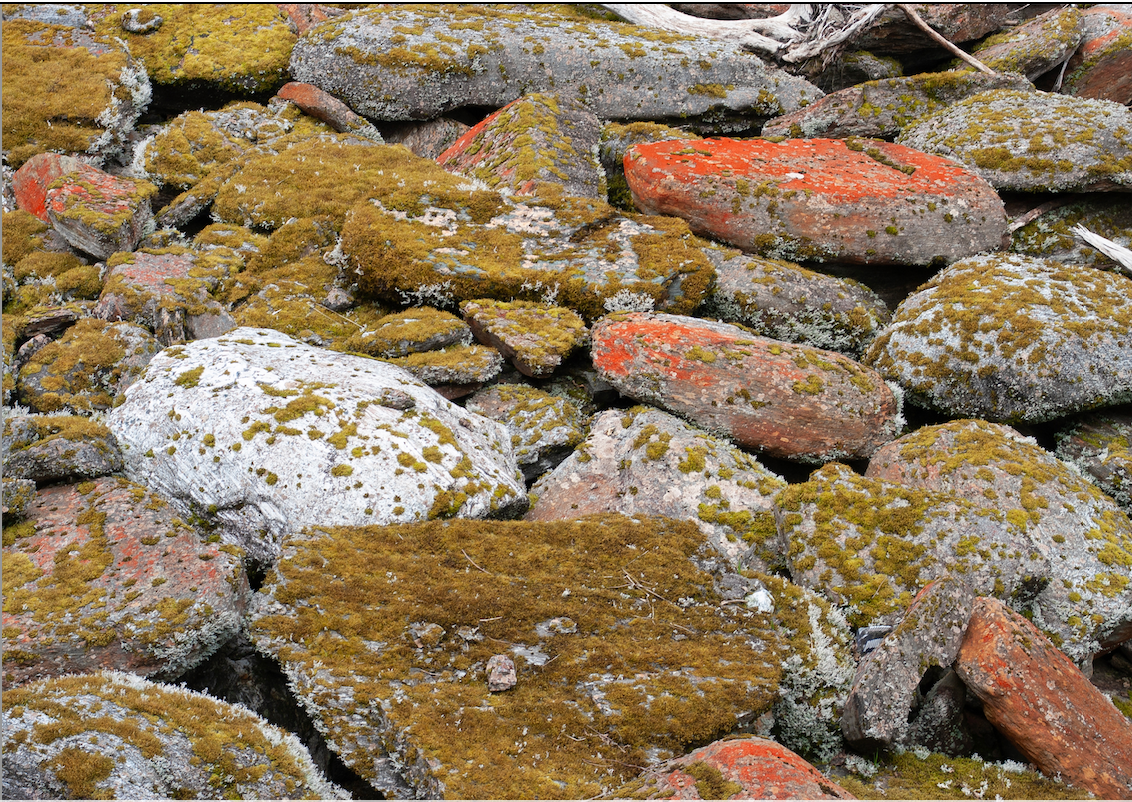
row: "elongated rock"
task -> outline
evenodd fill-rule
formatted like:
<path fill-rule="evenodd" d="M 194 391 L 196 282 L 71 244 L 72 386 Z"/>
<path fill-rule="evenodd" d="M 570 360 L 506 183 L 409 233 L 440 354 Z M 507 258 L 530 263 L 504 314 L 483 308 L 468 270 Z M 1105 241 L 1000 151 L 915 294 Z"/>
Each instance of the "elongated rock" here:
<path fill-rule="evenodd" d="M 838 261 L 862 264 L 945 264 L 980 252 L 1002 249 L 1007 226 L 1003 204 L 989 184 L 954 162 L 894 144 L 873 140 L 788 140 L 778 143 L 761 140 L 742 141 L 725 139 L 681 140 L 637 145 L 625 155 L 625 176 L 635 204 L 644 212 L 684 217 L 694 232 L 715 237 L 749 252 L 795 261 Z"/>
<path fill-rule="evenodd" d="M 85 164 L 80 164 L 77 170 L 63 174 L 51 184 L 46 194 L 46 212 L 53 226 L 71 246 L 104 260 L 117 251 L 133 251 L 144 236 L 152 232 L 154 225 L 150 199 L 158 189 L 148 182 L 116 177 Z"/>
<path fill-rule="evenodd" d="M 791 344 L 756 336 L 736 326 L 675 315 L 622 312 L 597 322 L 592 333 L 592 359 L 600 374 L 624 394 L 674 412 L 717 434 L 769 455 L 814 463 L 837 459 L 866 457 L 897 434 L 899 409 L 895 397 L 877 373 L 839 354 L 803 345 Z"/>

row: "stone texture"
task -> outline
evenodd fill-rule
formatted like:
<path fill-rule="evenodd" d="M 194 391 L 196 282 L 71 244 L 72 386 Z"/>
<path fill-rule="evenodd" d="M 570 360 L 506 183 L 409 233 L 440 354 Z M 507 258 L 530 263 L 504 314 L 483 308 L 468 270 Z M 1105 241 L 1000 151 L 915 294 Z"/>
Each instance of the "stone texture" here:
<path fill-rule="evenodd" d="M 640 779 L 618 790 L 617 797 L 640 799 L 761 799 L 765 800 L 812 799 L 857 799 L 792 751 L 769 739 L 752 736 L 717 741 L 687 754 L 647 769 Z"/>
<path fill-rule="evenodd" d="M 364 118 L 354 112 L 344 103 L 328 93 L 310 84 L 295 82 L 289 82 L 280 89 L 276 96 L 294 104 L 305 113 L 324 122 L 337 131 L 372 139 L 379 144 L 383 142 L 380 132 Z"/>
<path fill-rule="evenodd" d="M 686 219 L 694 232 L 720 239 L 749 252 L 796 261 L 838 261 L 859 264 L 944 264 L 984 251 L 1001 249 L 1007 229 L 1002 202 L 985 180 L 951 161 L 905 147 L 875 140 L 792 139 L 777 143 L 761 140 L 708 139 L 636 145 L 625 157 L 625 174 L 636 206 L 646 213 L 674 215 Z"/>
<path fill-rule="evenodd" d="M 602 319 L 593 327 L 591 355 L 598 372 L 624 395 L 671 411 L 714 433 L 730 437 L 739 444 L 769 455 L 807 462 L 866 457 L 897 433 L 898 403 L 877 373 L 837 353 L 755 336 L 736 326 L 675 315 L 622 313 Z"/>
<path fill-rule="evenodd" d="M 44 222 L 49 222 L 46 205 L 48 187 L 57 179 L 65 174 L 79 170 L 82 163 L 76 158 L 55 153 L 40 153 L 31 157 L 13 174 L 11 185 L 18 207 L 32 214 Z"/>
<path fill-rule="evenodd" d="M 5 415 L 3 426 L 3 471 L 5 476 L 28 479 L 41 483 L 99 477 L 120 470 L 123 464 L 117 442 L 112 433 L 103 425 L 84 417 L 72 416 L 19 416 Z"/>
<path fill-rule="evenodd" d="M 979 39 L 1000 29 L 1007 21 L 1011 9 L 1006 5 L 979 3 L 919 3 L 911 5 L 926 23 L 950 42 L 959 44 Z M 944 53 L 937 43 L 911 22 L 901 10 L 894 8 L 884 12 L 868 30 L 854 40 L 853 45 L 863 50 L 895 55 L 915 56 L 918 51 L 922 58 L 924 50 L 933 50 L 929 57 Z"/>
<path fill-rule="evenodd" d="M 1117 799 L 1132 795 L 1132 723 L 1078 671 L 1076 667 L 1031 623 L 995 599 L 978 598 L 955 667 L 963 681 L 982 701 L 985 716 L 1045 774 L 1058 776 L 1103 798 Z"/>
<path fill-rule="evenodd" d="M 119 251 L 132 251 L 145 236 L 152 232 L 154 224 L 149 198 L 156 193 L 156 187 L 148 182 L 116 177 L 85 164 L 74 171 L 63 174 L 49 186 L 46 197 L 46 210 L 53 227 L 73 247 L 103 260 Z"/>
<path fill-rule="evenodd" d="M 175 501 L 180 507 L 218 525 L 222 539 L 243 547 L 254 564 L 269 566 L 278 558 L 279 540 L 286 531 L 309 524 L 393 523 L 438 517 L 503 515 L 525 510 L 526 498 L 507 435 L 501 426 L 452 405 L 403 370 L 378 361 L 313 348 L 275 331 L 241 328 L 221 337 L 167 349 L 152 361 L 144 377 L 106 419 L 122 446 L 126 473 Z"/>
<path fill-rule="evenodd" d="M 247 710 L 183 688 L 150 682 L 127 672 L 104 672 L 51 679 L 22 688 L 5 690 L 3 795 L 8 799 L 79 798 L 163 799 L 168 798 L 220 799 L 233 798 L 349 799 L 349 794 L 323 777 L 298 739 Z"/>
<path fill-rule="evenodd" d="M 1082 12 L 1074 7 L 1052 9 L 1008 31 L 988 38 L 972 49 L 972 55 L 991 69 L 1000 72 L 1020 74 L 1032 81 L 1066 61 L 1077 49 L 1082 39 Z"/>
<path fill-rule="evenodd" d="M 1080 97 L 1109 100 L 1128 106 L 1132 101 L 1132 14 L 1128 8 L 1109 8 L 1097 6 L 1083 10 L 1082 25 L 1084 40 L 1080 48 L 1069 60 L 1068 69 L 1062 88 L 1063 93 Z"/>
<path fill-rule="evenodd" d="M 880 332 L 863 361 L 904 388 L 908 401 L 955 416 L 969 416 L 1004 422 L 1041 422 L 1097 407 L 1122 403 L 1132 397 L 1132 350 L 1125 334 L 1132 323 L 1132 279 L 1114 273 L 1019 255 L 996 255 L 971 258 L 951 265 L 899 305 L 890 324 Z"/>
<path fill-rule="evenodd" d="M 5 582 L 4 619 L 4 686 L 52 676 L 110 668 L 170 680 L 201 662 L 240 630 L 250 593 L 239 552 L 203 541 L 202 532 L 183 523 L 164 501 L 135 483 L 104 477 L 88 483 L 40 489 L 27 512 L 27 522 L 5 533 L 3 564 Z"/>
<path fill-rule="evenodd" d="M 436 159 L 471 128 L 467 125 L 451 118 L 442 117 L 431 120 L 386 126 L 384 137 L 389 144 L 402 144 L 415 154 L 423 158 Z"/>
<path fill-rule="evenodd" d="M 588 342 L 589 336 L 584 321 L 570 309 L 553 305 L 518 301 L 517 302 L 486 301 L 464 301 L 460 309 L 477 340 L 500 351 L 524 376 L 541 377 L 552 374 L 573 351 Z"/>
<path fill-rule="evenodd" d="M 4 519 L 8 524 L 25 518 L 28 510 L 36 494 L 36 486 L 34 482 L 28 479 L 16 479 L 6 474 L 3 478 L 2 506 Z"/>
<path fill-rule="evenodd" d="M 483 383 L 491 381 L 501 374 L 504 364 L 504 358 L 498 350 L 489 346 L 479 345 L 455 345 L 436 350 L 415 353 L 408 356 L 387 360 L 424 383 L 434 387 L 445 386 L 448 390 L 437 390 L 449 400 L 478 390 Z"/>
<path fill-rule="evenodd" d="M 1132 455 L 1129 448 L 1132 443 L 1132 416 L 1126 408 L 1117 408 L 1082 416 L 1057 433 L 1056 456 L 1078 467 L 1105 493 L 1127 511 L 1132 510 Z"/>

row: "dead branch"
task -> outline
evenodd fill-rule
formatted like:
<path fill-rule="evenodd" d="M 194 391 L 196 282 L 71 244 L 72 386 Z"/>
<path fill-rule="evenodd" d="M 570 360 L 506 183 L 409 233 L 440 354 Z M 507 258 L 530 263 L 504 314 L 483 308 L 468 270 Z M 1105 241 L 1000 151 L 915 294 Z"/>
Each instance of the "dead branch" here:
<path fill-rule="evenodd" d="M 937 32 L 921 18 L 917 12 L 908 3 L 896 3 L 896 7 L 903 11 L 909 20 L 945 49 L 982 72 L 991 75 L 999 75 L 995 71 L 988 67 L 980 61 L 959 48 Z"/>
<path fill-rule="evenodd" d="M 1115 261 L 1123 274 L 1132 276 L 1132 251 L 1102 236 L 1090 231 L 1082 225 L 1077 225 L 1070 230 L 1087 244 Z"/>

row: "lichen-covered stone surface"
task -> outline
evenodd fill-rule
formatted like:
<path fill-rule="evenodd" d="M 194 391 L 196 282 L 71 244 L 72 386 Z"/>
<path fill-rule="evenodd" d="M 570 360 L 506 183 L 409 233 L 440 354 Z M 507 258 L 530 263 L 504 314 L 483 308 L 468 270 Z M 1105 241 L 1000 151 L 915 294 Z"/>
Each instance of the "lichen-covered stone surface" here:
<path fill-rule="evenodd" d="M 374 120 L 425 120 L 465 106 L 501 107 L 528 93 L 569 90 L 585 97 L 600 118 L 618 120 L 684 120 L 710 130 L 744 130 L 762 119 L 790 111 L 822 94 L 809 82 L 772 67 L 737 44 L 648 30 L 550 8 L 513 9 L 468 5 L 362 9 L 318 26 L 299 39 L 289 66 L 295 80 L 311 83 L 346 101 L 357 112 Z"/>
<path fill-rule="evenodd" d="M 299 82 L 289 82 L 278 91 L 277 97 L 293 103 L 305 113 L 324 122 L 337 131 L 370 138 L 379 143 L 384 142 L 380 132 L 364 118 L 354 112 L 344 103 L 328 93 L 312 85 Z"/>
<path fill-rule="evenodd" d="M 5 415 L 3 426 L 3 476 L 30 479 L 36 482 L 51 482 L 70 479 L 93 478 L 119 471 L 123 465 L 117 442 L 112 433 L 103 425 L 81 416 L 19 416 Z"/>
<path fill-rule="evenodd" d="M 588 342 L 588 330 L 583 320 L 574 312 L 567 308 L 530 302 L 501 302 L 485 300 L 464 302 L 460 308 L 476 339 L 499 350 L 524 375 L 534 377 L 550 375 L 575 350 Z"/>
<path fill-rule="evenodd" d="M 984 251 L 1001 249 L 1007 225 L 1001 200 L 985 180 L 950 160 L 880 140 L 794 139 L 782 141 L 719 139 L 671 141 L 633 146 L 625 157 L 625 175 L 636 206 L 646 213 L 672 215 L 685 219 L 696 233 L 720 239 L 749 252 L 796 261 L 923 265 L 944 264 Z"/>
<path fill-rule="evenodd" d="M 895 397 L 877 373 L 835 352 L 758 337 L 737 326 L 677 315 L 620 313 L 603 318 L 592 328 L 592 358 L 599 373 L 625 395 L 673 412 L 716 434 L 727 436 L 741 445 L 769 455 L 813 463 L 834 459 L 866 457 L 897 434 L 899 409 Z"/>
<path fill-rule="evenodd" d="M 1067 266 L 1080 265 L 1112 270 L 1116 263 L 1109 257 L 1083 242 L 1071 229 L 1080 225 L 1126 248 L 1132 248 L 1132 206 L 1124 195 L 1113 193 L 1085 196 L 1045 212 L 1012 233 L 1011 252 L 1057 261 Z"/>
<path fill-rule="evenodd" d="M 1002 422 L 1040 422 L 1088 409 L 1125 402 L 1132 391 L 1132 345 L 1126 337 L 1132 321 L 1132 280 L 1119 274 L 1020 255 L 995 255 L 963 260 L 940 272 L 898 307 L 890 324 L 880 332 L 863 361 L 904 388 L 909 401 L 953 415 L 979 417 Z"/>
<path fill-rule="evenodd" d="M 250 592 L 239 550 L 204 541 L 204 532 L 183 522 L 163 499 L 124 479 L 107 477 L 76 485 L 41 488 L 25 513 L 27 520 L 4 528 L 3 574 L 4 680 L 6 686 L 44 677 L 112 668 L 173 680 L 203 660 L 241 630 Z"/>
<path fill-rule="evenodd" d="M 1020 74 L 1033 80 L 1066 61 L 1080 45 L 1083 36 L 1081 11 L 1075 7 L 1052 9 L 1005 33 L 989 37 L 972 50 L 972 55 L 991 69 L 1000 72 Z"/>
<path fill-rule="evenodd" d="M 182 688 L 150 682 L 133 674 L 108 671 L 52 679 L 5 692 L 3 794 L 8 799 L 61 798 L 184 798 L 205 799 L 246 798 L 347 799 L 349 795 L 323 777 L 298 739 L 245 709 Z"/>
<path fill-rule="evenodd" d="M 1109 100 L 1126 105 L 1132 102 L 1132 15 L 1126 8 L 1097 6 L 1082 11 L 1083 42 L 1077 52 L 1070 58 L 1063 89 L 1066 94 L 1082 97 Z"/>
<path fill-rule="evenodd" d="M 106 420 L 123 448 L 126 474 L 213 523 L 224 542 L 240 545 L 256 565 L 271 565 L 279 555 L 279 541 L 288 530 L 307 525 L 385 524 L 441 517 L 507 515 L 525 508 L 526 498 L 508 436 L 500 425 L 454 406 L 404 371 L 383 362 L 317 349 L 274 331 L 242 328 L 218 338 L 167 349 L 151 362 L 142 380 Z"/>
<path fill-rule="evenodd" d="M 1116 408 L 1086 415 L 1072 422 L 1056 434 L 1056 454 L 1058 458 L 1074 465 L 1086 474 L 1103 492 L 1112 498 L 1127 511 L 1132 511 L 1132 418 L 1127 408 Z"/>
<path fill-rule="evenodd" d="M 65 172 L 48 186 L 45 202 L 46 212 L 53 227 L 69 244 L 78 250 L 104 260 L 118 251 L 133 251 L 144 237 L 151 233 L 154 225 L 150 200 L 157 188 L 148 182 L 117 177 L 85 164 L 80 164 L 74 172 Z"/>

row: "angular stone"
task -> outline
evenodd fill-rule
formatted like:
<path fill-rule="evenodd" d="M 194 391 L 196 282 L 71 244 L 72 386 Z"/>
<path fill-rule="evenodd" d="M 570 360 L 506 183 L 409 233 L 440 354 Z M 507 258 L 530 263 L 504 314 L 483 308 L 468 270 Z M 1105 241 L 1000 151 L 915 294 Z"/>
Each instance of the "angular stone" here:
<path fill-rule="evenodd" d="M 794 139 L 778 143 L 761 140 L 712 139 L 675 141 L 634 146 L 625 157 L 625 174 L 636 206 L 647 213 L 676 215 L 688 221 L 694 232 L 717 238 L 749 252 L 796 261 L 838 261 L 859 264 L 944 264 L 984 251 L 1001 249 L 1007 229 L 1002 201 L 987 182 L 950 160 L 889 143 L 873 140 Z"/>
<path fill-rule="evenodd" d="M 719 130 L 745 130 L 765 118 L 790 111 L 822 93 L 806 81 L 769 66 L 736 44 L 641 29 L 624 23 L 582 17 L 545 8 L 527 9 L 521 13 L 479 6 L 464 6 L 459 9 L 395 7 L 363 9 L 310 30 L 294 47 L 290 69 L 294 80 L 314 84 L 340 98 L 366 118 L 389 121 L 430 119 L 464 106 L 502 107 L 527 93 L 572 90 L 584 95 L 599 118 L 610 120 L 673 120 Z M 683 59 L 699 66 L 695 69 L 671 69 Z"/>
<path fill-rule="evenodd" d="M 240 554 L 204 540 L 201 532 L 183 523 L 162 499 L 127 481 L 103 477 L 88 483 L 40 489 L 27 512 L 27 521 L 5 535 L 3 569 L 6 583 L 3 620 L 5 686 L 45 677 L 111 668 L 171 681 L 200 662 L 239 632 L 250 593 Z"/>
<path fill-rule="evenodd" d="M 626 124 L 611 122 L 605 124 L 602 129 L 599 148 L 599 159 L 605 171 L 609 200 L 615 207 L 631 211 L 635 209 L 624 173 L 624 157 L 631 147 L 638 144 L 688 138 L 690 134 L 685 130 L 662 124 L 647 122 L 636 122 Z"/>
<path fill-rule="evenodd" d="M 441 117 L 436 119 L 393 126 L 388 126 L 384 137 L 389 144 L 402 144 L 415 154 L 423 158 L 435 159 L 450 147 L 465 133 L 470 130 L 470 126 L 450 118 Z"/>
<path fill-rule="evenodd" d="M 759 553 L 774 533 L 772 499 L 786 484 L 744 452 L 659 410 L 638 406 L 626 412 L 611 410 L 598 415 L 586 440 L 565 461 L 531 488 L 536 500 L 525 518 L 531 521 L 570 520 L 587 515 L 610 512 L 628 515 L 659 515 L 695 523 L 715 550 L 734 562 L 751 549 Z"/>
<path fill-rule="evenodd" d="M 46 210 L 53 227 L 75 248 L 104 260 L 119 251 L 133 251 L 141 240 L 154 230 L 154 222 L 149 200 L 158 189 L 148 182 L 116 177 L 88 165 L 82 165 L 76 170 L 62 175 L 51 184 L 46 194 Z"/>
<path fill-rule="evenodd" d="M 519 194 L 537 194 L 549 192 L 602 199 L 606 198 L 605 174 L 597 158 L 598 143 L 601 135 L 601 122 L 585 103 L 571 95 L 533 94 L 519 98 L 485 119 L 465 133 L 437 158 L 437 163 L 449 171 L 481 180 L 494 189 L 508 189 Z"/>
<path fill-rule="evenodd" d="M 853 795 L 828 778 L 798 755 L 772 740 L 755 736 L 745 736 L 717 741 L 680 757 L 646 769 L 640 778 L 618 790 L 616 796 L 620 798 L 647 799 L 752 799 L 775 800 L 804 799 L 857 799 Z"/>
<path fill-rule="evenodd" d="M 1057 443 L 1056 454 L 1058 458 L 1074 465 L 1082 471 L 1105 493 L 1112 498 L 1126 511 L 1132 511 L 1132 425 L 1132 416 L 1127 409 L 1115 409 L 1085 415 L 1056 434 Z"/>
<path fill-rule="evenodd" d="M 380 132 L 370 123 L 351 109 L 346 104 L 315 86 L 298 82 L 289 82 L 280 89 L 276 96 L 294 104 L 305 113 L 326 123 L 334 130 L 372 139 L 378 143 L 384 143 Z"/>
<path fill-rule="evenodd" d="M 53 153 L 41 153 L 30 157 L 12 176 L 11 187 L 19 208 L 32 214 L 44 222 L 49 222 L 46 205 L 47 191 L 49 186 L 62 175 L 79 170 L 82 163 L 77 158 Z"/>
<path fill-rule="evenodd" d="M 130 673 L 108 671 L 56 678 L 15 689 L 5 689 L 4 731 L 9 737 L 2 788 L 5 798 L 107 798 L 140 799 L 193 798 L 197 799 L 252 798 L 349 799 L 350 795 L 324 778 L 298 738 L 245 709 L 177 686 L 150 682 Z"/>
<path fill-rule="evenodd" d="M 1132 279 L 1119 274 L 1019 255 L 992 255 L 963 260 L 948 267 L 903 302 L 870 347 L 863 361 L 903 388 L 909 401 L 954 416 L 978 417 L 1000 422 L 1042 422 L 1087 409 L 1122 403 L 1132 398 L 1132 344 L 1126 336 L 1132 321 Z"/>
<path fill-rule="evenodd" d="M 504 427 L 450 404 L 405 371 L 379 361 L 313 348 L 275 331 L 240 328 L 218 339 L 197 341 L 163 351 L 106 422 L 123 447 L 126 473 L 175 501 L 183 509 L 216 524 L 225 542 L 240 544 L 254 564 L 269 566 L 276 560 L 282 534 L 308 524 L 392 523 L 437 517 L 507 515 L 526 509 L 525 490 Z"/>
<path fill-rule="evenodd" d="M 385 359 L 393 359 L 459 345 L 467 346 L 473 343 L 473 333 L 464 321 L 452 314 L 428 307 L 419 307 L 382 317 L 372 329 L 367 329 L 351 337 L 346 344 L 349 349 Z"/>
<path fill-rule="evenodd" d="M 863 458 L 897 434 L 898 402 L 877 373 L 837 353 L 755 336 L 736 326 L 674 315 L 621 313 L 600 320 L 592 330 L 592 359 L 600 374 L 625 395 L 681 415 L 708 430 L 771 456 L 818 463 L 840 458 Z"/>
<path fill-rule="evenodd" d="M 1031 623 L 995 599 L 978 598 L 956 664 L 956 671 L 968 688 L 981 699 L 985 716 L 1030 760 L 1046 775 L 1057 775 L 1103 798 L 1116 799 L 1132 796 L 1132 723 Z"/>
<path fill-rule="evenodd" d="M 1008 5 L 981 3 L 916 3 L 913 7 L 925 22 L 938 33 L 952 43 L 970 42 L 997 31 L 1007 23 L 1011 11 Z M 923 51 L 943 52 L 938 43 L 913 23 L 900 9 L 892 8 L 881 14 L 873 25 L 853 41 L 854 47 L 883 54 L 913 56 L 917 54 L 924 58 Z"/>
<path fill-rule="evenodd" d="M 103 425 L 84 417 L 74 416 L 18 416 L 6 415 L 3 427 L 3 475 L 34 480 L 37 484 L 102 476 L 120 470 L 123 464 L 118 444 L 112 433 Z"/>
<path fill-rule="evenodd" d="M 995 90 L 959 101 L 904 128 L 897 140 L 899 144 L 954 160 L 1002 191 L 1051 192 L 1132 191 L 1132 111 L 1119 103 L 1047 93 Z"/>
<path fill-rule="evenodd" d="M 334 17 L 340 16 L 345 13 L 344 9 L 325 4 L 315 3 L 277 3 L 278 7 L 287 14 L 295 34 L 303 35 L 311 28 Z"/>
<path fill-rule="evenodd" d="M 489 346 L 477 345 L 456 345 L 436 350 L 416 353 L 386 361 L 401 368 L 422 382 L 435 388 L 440 385 L 448 386 L 449 391 L 440 393 L 449 399 L 467 394 L 454 389 L 461 386 L 469 393 L 479 389 L 483 384 L 496 378 L 503 370 L 504 358 L 499 351 Z"/>
<path fill-rule="evenodd" d="M 577 348 L 588 342 L 589 334 L 583 320 L 570 309 L 553 305 L 519 301 L 507 302 L 486 300 L 482 301 L 464 301 L 460 309 L 477 340 L 499 350 L 524 376 L 537 377 L 549 375 Z"/>
<path fill-rule="evenodd" d="M 1132 101 L 1132 12 L 1126 7 L 1116 8 L 1099 5 L 1082 11 L 1084 40 L 1080 48 L 1069 60 L 1067 73 L 1061 92 L 1074 96 L 1114 101 L 1128 106 Z"/>
<path fill-rule="evenodd" d="M 988 38 L 971 50 L 973 56 L 990 68 L 998 72 L 1021 74 L 1031 81 L 1062 64 L 1074 53 L 1082 39 L 1082 12 L 1074 7 L 1052 9 L 1006 32 Z"/>
<path fill-rule="evenodd" d="M 3 478 L 3 515 L 6 522 L 10 523 L 25 518 L 28 510 L 36 494 L 36 486 L 34 482 L 28 479 L 16 479 L 6 474 Z"/>
<path fill-rule="evenodd" d="M 488 691 L 496 693 L 512 689 L 517 685 L 516 671 L 514 662 L 510 656 L 504 655 L 493 655 L 486 664 Z"/>

